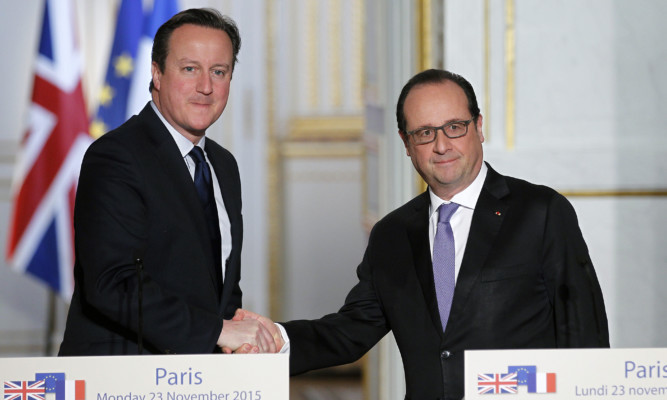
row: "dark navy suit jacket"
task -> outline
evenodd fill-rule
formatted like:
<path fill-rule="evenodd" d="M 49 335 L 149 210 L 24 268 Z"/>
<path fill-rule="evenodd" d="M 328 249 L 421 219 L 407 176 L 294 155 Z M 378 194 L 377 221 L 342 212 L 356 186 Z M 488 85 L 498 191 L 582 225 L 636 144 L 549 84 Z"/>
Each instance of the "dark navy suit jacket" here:
<path fill-rule="evenodd" d="M 359 281 L 347 296 L 344 306 L 338 312 L 313 321 L 292 321 L 284 324 L 291 342 L 290 369 L 293 374 L 313 369 L 351 362 L 359 358 L 389 331 L 393 332 L 403 361 L 406 383 L 406 399 L 458 399 L 464 395 L 463 369 L 464 350 L 581 347 L 609 347 L 606 313 L 601 290 L 572 206 L 562 195 L 547 187 L 500 175 L 490 167 L 474 212 L 465 252 L 457 280 L 449 321 L 444 332 L 441 327 L 433 278 L 428 232 L 429 194 L 425 192 L 380 220 L 373 228 L 364 257 L 357 270 Z"/>
<path fill-rule="evenodd" d="M 231 225 L 232 250 L 227 262 L 222 296 L 216 285 L 215 266 L 203 210 L 197 197 L 193 182 L 174 139 L 148 103 L 143 110 L 120 127 L 96 140 L 88 149 L 83 161 L 76 197 L 74 216 L 75 236 L 75 286 L 60 355 L 137 354 L 138 298 L 138 276 L 135 261 L 140 258 L 143 264 L 143 345 L 147 353 L 209 353 L 217 351 L 216 342 L 221 331 L 223 318 L 230 319 L 237 308 L 241 307 L 240 262 L 242 239 L 241 188 L 237 164 L 232 154 L 210 139 L 206 139 L 205 150 L 217 176 Z"/>

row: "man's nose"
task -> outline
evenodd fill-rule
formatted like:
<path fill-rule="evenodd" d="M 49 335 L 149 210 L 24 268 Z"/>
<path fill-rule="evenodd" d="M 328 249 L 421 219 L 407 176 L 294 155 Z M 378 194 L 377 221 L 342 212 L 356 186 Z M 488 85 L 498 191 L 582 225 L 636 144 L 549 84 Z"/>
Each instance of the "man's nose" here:
<path fill-rule="evenodd" d="M 204 94 L 210 94 L 212 91 L 212 80 L 211 76 L 207 73 L 205 73 L 200 76 L 197 83 L 197 91 Z"/>
<path fill-rule="evenodd" d="M 438 153 L 443 153 L 451 147 L 451 139 L 446 136 L 443 129 L 437 129 L 435 133 L 435 137 L 433 147 L 434 145 L 434 151 Z"/>

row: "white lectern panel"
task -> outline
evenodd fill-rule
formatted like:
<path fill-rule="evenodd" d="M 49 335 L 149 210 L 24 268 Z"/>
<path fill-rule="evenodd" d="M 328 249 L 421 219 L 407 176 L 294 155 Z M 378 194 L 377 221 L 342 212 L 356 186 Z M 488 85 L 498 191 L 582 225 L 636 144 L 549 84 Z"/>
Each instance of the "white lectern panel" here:
<path fill-rule="evenodd" d="M 19 358 L 0 358 L 0 380 L 3 380 L 3 400 L 265 400 L 272 399 L 287 400 L 289 396 L 289 356 L 285 354 L 217 355 L 71 357 Z"/>
<path fill-rule="evenodd" d="M 501 398 L 505 400 L 522 399 L 612 399 L 617 400 L 628 399 L 667 399 L 667 348 L 644 348 L 642 349 L 566 349 L 469 351 L 465 351 L 465 400 L 481 399 L 486 400 Z"/>

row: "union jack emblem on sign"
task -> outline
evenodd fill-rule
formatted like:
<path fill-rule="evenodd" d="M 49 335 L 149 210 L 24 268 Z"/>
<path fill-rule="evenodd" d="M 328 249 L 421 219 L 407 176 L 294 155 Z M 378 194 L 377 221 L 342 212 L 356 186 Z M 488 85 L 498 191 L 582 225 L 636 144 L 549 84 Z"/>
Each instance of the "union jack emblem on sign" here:
<path fill-rule="evenodd" d="M 45 380 L 40 380 L 38 381 L 4 381 L 4 400 L 45 400 Z"/>
<path fill-rule="evenodd" d="M 518 391 L 517 373 L 510 373 L 508 374 L 478 374 L 478 394 L 498 394 L 503 393 L 516 394 Z"/>

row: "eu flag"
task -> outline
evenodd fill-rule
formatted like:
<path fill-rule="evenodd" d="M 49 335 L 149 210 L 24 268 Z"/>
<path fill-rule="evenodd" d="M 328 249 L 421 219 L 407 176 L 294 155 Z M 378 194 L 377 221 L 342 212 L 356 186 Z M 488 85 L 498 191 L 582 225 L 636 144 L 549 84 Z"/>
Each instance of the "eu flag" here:
<path fill-rule="evenodd" d="M 522 366 L 508 366 L 508 373 L 517 373 L 517 377 L 518 385 L 528 385 L 528 374 L 536 374 L 536 365 L 524 365 Z"/>
<path fill-rule="evenodd" d="M 126 119 L 127 98 L 131 84 L 138 45 L 142 33 L 143 13 L 142 0 L 122 0 L 117 19 L 116 29 L 105 80 L 98 97 L 99 105 L 96 117 L 91 126 L 91 135 L 96 138 L 122 124 Z"/>
<path fill-rule="evenodd" d="M 152 11 L 144 15 L 142 5 L 142 0 L 122 0 L 118 15 L 114 39 L 105 81 L 98 98 L 99 104 L 97 113 L 91 125 L 91 135 L 96 138 L 119 126 L 131 116 L 139 112 L 150 98 L 148 86 L 150 80 L 151 50 L 154 35 L 159 27 L 174 14 L 178 12 L 177 0 L 154 0 Z"/>
<path fill-rule="evenodd" d="M 56 399 L 60 399 L 64 398 L 65 378 L 65 373 L 35 373 L 35 380 L 45 380 L 45 393 L 56 393 Z"/>
<path fill-rule="evenodd" d="M 150 94 L 148 89 L 151 78 L 151 55 L 153 39 L 159 27 L 170 18 L 179 11 L 177 0 L 154 0 L 152 12 L 148 13 L 145 17 L 143 25 L 143 33 L 139 43 L 135 65 L 136 65 L 127 103 L 126 119 L 135 114 L 139 113 L 150 99 Z"/>

